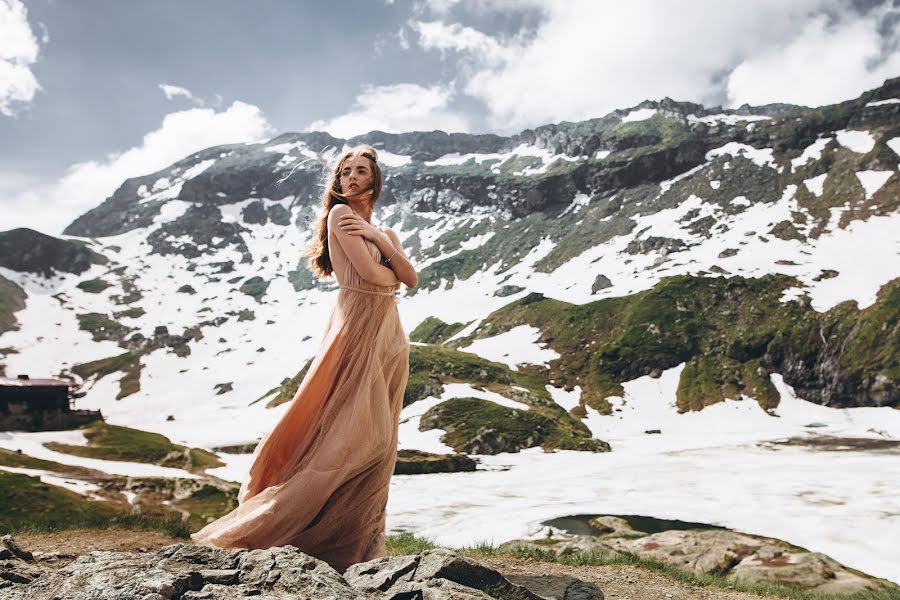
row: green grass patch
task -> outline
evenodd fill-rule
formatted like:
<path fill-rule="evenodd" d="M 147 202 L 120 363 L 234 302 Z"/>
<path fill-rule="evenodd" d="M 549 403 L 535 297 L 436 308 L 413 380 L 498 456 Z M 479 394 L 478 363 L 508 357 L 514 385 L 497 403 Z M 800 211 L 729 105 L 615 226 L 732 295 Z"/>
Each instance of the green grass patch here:
<path fill-rule="evenodd" d="M 0 335 L 8 331 L 18 330 L 18 323 L 14 313 L 24 308 L 27 295 L 18 285 L 0 275 Z"/>
<path fill-rule="evenodd" d="M 386 541 L 387 551 L 389 556 L 399 556 L 417 554 L 427 550 L 439 547 L 431 538 L 421 537 L 408 532 L 402 532 L 397 534 L 391 534 L 386 536 Z"/>
<path fill-rule="evenodd" d="M 72 465 L 67 465 L 53 461 L 33 457 L 26 454 L 3 448 L 0 448 L 0 465 L 18 468 L 39 469 L 70 476 L 83 476 L 88 474 L 91 470 L 86 468 Z"/>
<path fill-rule="evenodd" d="M 131 318 L 139 318 L 145 314 L 145 310 L 141 307 L 132 307 L 126 310 L 113 313 L 116 318 L 124 317 Z"/>
<path fill-rule="evenodd" d="M 189 538 L 190 531 L 181 521 L 180 516 L 176 514 L 163 518 L 130 513 L 130 510 L 105 501 L 88 499 L 73 491 L 43 483 L 39 478 L 17 473 L 0 472 L 0 534 L 31 533 L 87 528 L 92 529 L 120 529 L 160 531 L 176 537 Z"/>
<path fill-rule="evenodd" d="M 118 342 L 124 339 L 131 329 L 111 319 L 105 315 L 98 313 L 85 313 L 77 315 L 80 329 L 91 333 L 94 341 L 104 341 L 109 340 Z"/>
<path fill-rule="evenodd" d="M 123 374 L 119 381 L 121 387 L 115 399 L 121 399 L 140 390 L 140 374 L 142 367 L 140 360 L 140 355 L 130 352 L 127 352 L 114 356 L 72 366 L 72 372 L 85 379 L 96 375 L 98 379 L 117 372 L 122 372 Z"/>
<path fill-rule="evenodd" d="M 81 427 L 88 442 L 86 446 L 73 445 L 47 441 L 44 445 L 52 450 L 89 458 L 147 463 L 168 467 L 181 468 L 193 472 L 200 472 L 207 468 L 225 466 L 213 453 L 200 449 L 190 449 L 184 446 L 172 443 L 167 437 L 157 433 L 96 421 Z"/>
<path fill-rule="evenodd" d="M 434 316 L 429 316 L 418 325 L 409 335 L 411 341 L 424 343 L 439 344 L 451 337 L 466 327 L 466 323 L 455 323 L 449 324 Z"/>
<path fill-rule="evenodd" d="M 237 490 L 224 491 L 210 485 L 205 485 L 186 498 L 172 502 L 177 508 L 187 511 L 190 515 L 186 521 L 186 525 L 193 531 L 198 530 L 210 522 L 226 514 L 238 506 L 237 499 Z"/>
<path fill-rule="evenodd" d="M 582 386 L 582 403 L 609 415 L 608 397 L 623 394 L 621 383 L 686 363 L 678 389 L 679 410 L 697 410 L 728 398 L 752 397 L 767 411 L 777 406 L 779 396 L 768 375 L 779 371 L 799 393 L 822 394 L 827 387 L 847 405 L 897 405 L 895 390 L 900 368 L 894 358 L 900 353 L 900 330 L 891 325 L 900 319 L 900 279 L 884 285 L 875 304 L 861 311 L 852 303 L 845 303 L 821 314 L 802 302 L 781 302 L 782 292 L 798 282 L 784 275 L 769 275 L 761 278 L 680 276 L 663 278 L 654 288 L 624 297 L 608 298 L 577 306 L 532 293 L 490 314 L 473 334 L 453 342 L 462 345 L 526 324 L 541 330 L 540 340 L 561 355 L 549 363 L 543 378 L 568 389 L 575 385 Z M 837 381 L 826 374 L 836 357 L 841 367 Z"/>

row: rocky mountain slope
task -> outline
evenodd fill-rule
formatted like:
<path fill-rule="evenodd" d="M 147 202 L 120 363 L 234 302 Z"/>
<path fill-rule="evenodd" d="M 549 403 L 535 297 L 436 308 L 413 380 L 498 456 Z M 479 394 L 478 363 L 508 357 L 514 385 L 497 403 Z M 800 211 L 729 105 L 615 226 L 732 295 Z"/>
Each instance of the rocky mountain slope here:
<path fill-rule="evenodd" d="M 819 108 L 773 105 L 728 111 L 670 100 L 650 101 L 588 121 L 544 126 L 509 137 L 436 132 L 372 133 L 345 141 L 322 133 L 284 134 L 266 143 L 219 146 L 193 154 L 156 173 L 129 179 L 108 199 L 70 224 L 59 241 L 24 228 L 0 233 L 0 358 L 7 374 L 72 372 L 85 379 L 86 405 L 102 409 L 116 422 L 143 427 L 200 446 L 254 441 L 291 396 L 314 352 L 336 283 L 314 280 L 300 255 L 316 218 L 325 165 L 343 146 L 363 142 L 378 146 L 386 172 L 385 190 L 374 219 L 397 230 L 420 273 L 420 287 L 403 291 L 401 315 L 416 344 L 407 405 L 428 401 L 434 405 L 416 418 L 421 430 L 438 429 L 445 447 L 491 452 L 534 446 L 606 450 L 580 422 L 588 406 L 606 415 L 623 382 L 685 363 L 675 401 L 680 411 L 697 410 L 724 399 L 746 397 L 768 410 L 779 403 L 770 377 L 778 373 L 806 400 L 833 407 L 898 405 L 898 205 L 900 201 L 900 77 L 851 101 Z M 190 424 L 207 415 L 210 430 L 240 414 L 248 426 L 240 433 L 199 433 Z M 519 337 L 499 354 L 489 340 L 512 332 Z M 578 389 L 577 407 L 564 410 L 555 398 Z M 461 427 L 460 415 L 482 414 L 476 427 Z M 447 383 L 464 386 L 449 397 L 440 396 Z"/>

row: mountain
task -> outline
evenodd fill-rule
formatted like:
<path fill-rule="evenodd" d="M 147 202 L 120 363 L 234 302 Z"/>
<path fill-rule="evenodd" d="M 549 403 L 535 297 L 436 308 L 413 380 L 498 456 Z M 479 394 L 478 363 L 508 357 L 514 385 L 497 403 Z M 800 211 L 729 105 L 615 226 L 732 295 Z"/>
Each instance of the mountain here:
<path fill-rule="evenodd" d="M 623 383 L 683 365 L 674 402 L 680 412 L 696 411 L 725 400 L 743 398 L 776 415 L 780 395 L 772 377 L 780 377 L 805 400 L 832 407 L 898 406 L 900 297 L 897 252 L 900 198 L 900 82 L 899 77 L 848 102 L 816 108 L 779 104 L 726 110 L 671 100 L 649 101 L 589 121 L 548 125 L 509 136 L 416 132 L 397 134 L 374 132 L 345 141 L 323 133 L 285 133 L 265 143 L 223 145 L 197 152 L 158 172 L 126 180 L 109 198 L 71 223 L 59 240 L 23 228 L 0 233 L 0 354 L 8 374 L 72 372 L 85 379 L 86 403 L 122 425 L 140 426 L 201 446 L 254 442 L 289 401 L 314 353 L 336 284 L 314 279 L 301 255 L 317 217 L 327 164 L 344 146 L 364 142 L 377 147 L 385 170 L 385 190 L 373 218 L 397 231 L 419 272 L 419 287 L 403 291 L 399 311 L 414 343 L 406 403 L 410 426 L 407 443 L 488 454 L 531 447 L 610 450 L 585 423 L 590 414 L 610 415 Z M 441 441 L 416 435 L 443 431 Z"/>

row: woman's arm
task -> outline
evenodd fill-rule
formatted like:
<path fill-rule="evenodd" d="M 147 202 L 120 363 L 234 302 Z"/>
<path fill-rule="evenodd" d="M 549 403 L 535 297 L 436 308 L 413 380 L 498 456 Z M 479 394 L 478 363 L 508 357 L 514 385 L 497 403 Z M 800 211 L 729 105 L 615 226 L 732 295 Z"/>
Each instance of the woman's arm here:
<path fill-rule="evenodd" d="M 361 277 L 373 284 L 383 286 L 395 286 L 399 281 L 394 271 L 380 264 L 373 259 L 362 237 L 344 232 L 340 226 L 339 221 L 341 215 L 352 214 L 352 210 L 348 205 L 338 204 L 331 209 L 327 218 L 327 229 L 334 234 L 340 244 L 341 248 Z"/>
<path fill-rule="evenodd" d="M 381 251 L 385 258 L 389 258 L 393 255 L 389 264 L 399 280 L 409 287 L 416 287 L 418 283 L 418 276 L 415 268 L 411 263 L 405 253 L 398 235 L 391 228 L 385 227 L 381 229 L 386 233 L 392 244 L 392 248 Z"/>

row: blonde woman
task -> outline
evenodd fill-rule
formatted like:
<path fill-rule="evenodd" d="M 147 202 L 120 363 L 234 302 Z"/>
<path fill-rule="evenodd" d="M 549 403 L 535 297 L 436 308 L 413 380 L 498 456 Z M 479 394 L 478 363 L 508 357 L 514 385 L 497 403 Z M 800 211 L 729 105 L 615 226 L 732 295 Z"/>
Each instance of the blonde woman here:
<path fill-rule="evenodd" d="M 238 493 L 239 507 L 192 535 L 194 542 L 225 548 L 265 548 L 290 544 L 326 562 L 342 573 L 351 564 L 385 556 L 385 513 L 390 479 L 396 462 L 399 415 L 409 374 L 409 340 L 400 323 L 395 293 L 402 282 L 411 288 L 418 284 L 418 275 L 404 252 L 398 236 L 391 229 L 372 225 L 372 212 L 382 190 L 383 178 L 374 148 L 363 146 L 343 152 L 333 165 L 323 198 L 323 210 L 311 245 L 306 251 L 311 270 L 319 277 L 335 276 L 340 288 L 318 350 L 287 411 L 255 448 L 249 472 Z"/>

